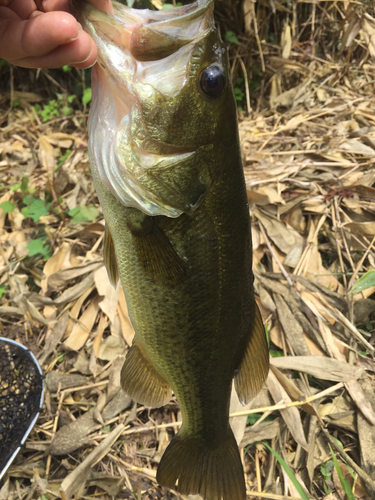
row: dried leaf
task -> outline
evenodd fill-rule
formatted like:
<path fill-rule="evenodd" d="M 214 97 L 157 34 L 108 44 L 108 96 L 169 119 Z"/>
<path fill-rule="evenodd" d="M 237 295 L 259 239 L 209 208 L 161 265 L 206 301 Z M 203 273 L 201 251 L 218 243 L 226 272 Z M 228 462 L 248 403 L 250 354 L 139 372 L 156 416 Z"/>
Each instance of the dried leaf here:
<path fill-rule="evenodd" d="M 73 280 L 78 277 L 86 274 L 90 272 L 94 271 L 103 265 L 103 260 L 97 260 L 99 261 L 90 262 L 83 264 L 67 269 L 65 269 L 53 274 L 49 277 L 48 284 L 51 288 L 58 288 L 65 285 Z"/>
<path fill-rule="evenodd" d="M 117 312 L 118 300 L 121 285 L 119 281 L 115 289 L 109 280 L 106 268 L 103 266 L 98 269 L 94 271 L 94 278 L 96 287 L 99 295 L 104 297 L 99 306 L 104 313 L 108 316 L 109 320 L 113 323 Z"/>
<path fill-rule="evenodd" d="M 276 306 L 277 313 L 285 335 L 289 341 L 295 353 L 300 356 L 307 356 L 311 354 L 305 342 L 303 334 L 303 330 L 299 322 L 295 318 L 288 306 L 281 295 L 274 293 L 274 299 Z"/>
<path fill-rule="evenodd" d="M 298 408 L 292 407 L 286 409 L 280 410 L 281 415 L 285 422 L 294 439 L 298 443 L 307 451 L 308 448 Z M 274 374 L 270 370 L 266 383 L 269 390 L 275 403 L 281 403 L 279 402 L 290 403 L 291 400 L 279 382 Z"/>
<path fill-rule="evenodd" d="M 124 293 L 122 288 L 120 288 L 119 297 L 118 308 L 118 312 L 121 324 L 121 332 L 124 339 L 128 346 L 131 347 L 134 338 L 135 332 L 129 317 L 125 298 Z"/>
<path fill-rule="evenodd" d="M 92 467 L 102 459 L 107 454 L 114 443 L 123 431 L 124 429 L 124 424 L 120 424 L 114 428 L 108 436 L 83 460 L 78 467 L 65 478 L 61 484 L 61 491 L 65 496 L 66 500 L 68 500 L 74 495 L 78 497 L 80 496 L 79 492 L 81 492 L 87 479 Z"/>
<path fill-rule="evenodd" d="M 101 342 L 97 358 L 102 360 L 111 361 L 117 357 L 118 355 L 123 353 L 125 349 L 124 341 L 119 337 L 113 336 L 115 335 L 110 335 Z"/>
<path fill-rule="evenodd" d="M 357 367 L 344 362 L 329 358 L 320 356 L 290 356 L 286 357 L 271 358 L 271 364 L 279 368 L 299 371 L 313 376 L 320 379 L 341 382 L 345 382 L 351 380 L 356 380 L 362 376 L 364 371 L 361 367 Z"/>
<path fill-rule="evenodd" d="M 77 322 L 74 326 L 68 338 L 64 341 L 64 345 L 67 349 L 78 351 L 85 344 L 91 332 L 97 316 L 99 309 L 100 297 L 95 297 L 86 310 L 82 314 Z"/>
<path fill-rule="evenodd" d="M 281 251 L 287 254 L 291 251 L 295 251 L 296 248 L 300 248 L 302 254 L 302 249 L 304 245 L 304 241 L 300 234 L 292 228 L 288 228 L 281 222 L 276 219 L 271 218 L 265 215 L 257 209 L 254 213 L 256 217 L 260 220 L 264 227 L 269 237 L 276 245 Z"/>

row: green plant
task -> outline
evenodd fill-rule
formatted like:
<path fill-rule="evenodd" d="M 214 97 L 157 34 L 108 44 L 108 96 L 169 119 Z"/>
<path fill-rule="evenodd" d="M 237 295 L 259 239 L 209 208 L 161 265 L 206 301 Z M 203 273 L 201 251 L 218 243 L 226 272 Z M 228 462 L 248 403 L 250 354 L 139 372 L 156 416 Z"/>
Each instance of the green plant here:
<path fill-rule="evenodd" d="M 21 209 L 21 213 L 26 218 L 31 218 L 35 222 L 39 221 L 40 217 L 44 216 L 48 214 L 51 203 L 48 203 L 44 200 L 35 197 L 31 194 L 29 194 L 23 198 L 23 202 L 26 206 Z"/>
<path fill-rule="evenodd" d="M 243 90 L 242 90 L 244 82 L 244 79 L 239 77 L 239 78 L 236 79 L 234 89 L 234 93 L 237 104 L 242 104 L 245 98 L 245 94 Z"/>
<path fill-rule="evenodd" d="M 4 284 L 3 284 L 1 285 L 0 286 L 0 298 L 5 294 L 6 290 L 6 288 Z"/>
<path fill-rule="evenodd" d="M 92 91 L 91 87 L 89 87 L 84 90 L 82 98 L 82 102 L 84 105 L 90 103 L 92 99 Z"/>
<path fill-rule="evenodd" d="M 27 192 L 31 194 L 36 191 L 35 190 L 34 188 L 29 188 L 29 178 L 27 177 L 23 177 L 20 183 L 17 183 L 11 186 L 10 185 L 10 190 L 16 192 L 14 191 L 21 190 L 23 197 Z"/>
<path fill-rule="evenodd" d="M 43 106 L 43 110 L 39 104 L 36 104 L 34 107 L 35 111 L 42 117 L 43 122 L 47 122 L 55 117 L 64 116 L 68 116 L 73 114 L 73 109 L 70 105 L 76 97 L 75 95 L 65 96 L 64 94 L 56 93 L 57 98 L 49 101 L 49 103 Z"/>
<path fill-rule="evenodd" d="M 323 484 L 324 490 L 326 494 L 327 495 L 331 493 L 331 490 L 327 484 L 328 481 L 332 483 L 332 471 L 334 466 L 334 462 L 330 460 L 325 463 L 322 463 L 320 467 L 321 474 L 323 478 Z"/>
<path fill-rule="evenodd" d="M 292 470 L 291 469 L 282 457 L 272 448 L 267 444 L 267 443 L 263 442 L 261 443 L 273 454 L 292 482 L 294 486 L 298 492 L 302 500 L 309 500 L 309 498 L 305 491 L 295 476 Z"/>
<path fill-rule="evenodd" d="M 265 331 L 267 342 L 268 350 L 270 346 L 270 341 L 269 328 L 267 324 L 264 325 Z"/>
<path fill-rule="evenodd" d="M 343 475 L 336 456 L 332 449 L 330 445 L 329 446 L 336 471 L 337 472 L 340 483 L 348 499 L 349 500 L 356 500 L 351 488 L 351 487 L 348 481 Z M 350 471 L 349 467 L 348 470 Z"/>
<path fill-rule="evenodd" d="M 366 273 L 354 284 L 352 288 L 348 293 L 349 294 L 359 293 L 360 292 L 364 290 L 372 287 L 375 286 L 375 269 L 371 270 Z"/>
<path fill-rule="evenodd" d="M 26 247 L 29 251 L 29 257 L 35 256 L 40 254 L 46 261 L 51 255 L 51 248 L 49 244 L 47 239 L 35 239 L 30 242 Z"/>
<path fill-rule="evenodd" d="M 0 204 L 0 207 L 3 211 L 4 215 L 13 212 L 17 205 L 17 203 L 9 200 L 6 201 Z"/>
<path fill-rule="evenodd" d="M 277 350 L 270 350 L 269 353 L 271 356 L 272 357 L 283 357 L 284 355 L 285 354 L 281 351 Z"/>
<path fill-rule="evenodd" d="M 56 173 L 62 166 L 65 162 L 70 156 L 72 152 L 72 150 L 71 149 L 67 149 L 64 154 L 61 154 L 60 157 L 57 158 L 57 166 L 53 171 L 53 173 Z"/>
<path fill-rule="evenodd" d="M 263 415 L 264 414 L 258 413 L 248 414 L 246 425 L 254 425 Z M 268 415 L 267 417 L 262 420 L 262 422 L 269 422 L 274 420 L 278 417 L 275 415 Z"/>
<path fill-rule="evenodd" d="M 232 31 L 227 31 L 224 36 L 225 40 L 231 43 L 234 43 L 239 44 L 239 42 L 234 32 Z"/>
<path fill-rule="evenodd" d="M 94 206 L 93 205 L 90 205 L 86 206 L 79 206 L 74 208 L 68 212 L 68 215 L 72 217 L 72 222 L 78 222 L 93 221 L 98 217 L 99 213 L 98 209 Z"/>

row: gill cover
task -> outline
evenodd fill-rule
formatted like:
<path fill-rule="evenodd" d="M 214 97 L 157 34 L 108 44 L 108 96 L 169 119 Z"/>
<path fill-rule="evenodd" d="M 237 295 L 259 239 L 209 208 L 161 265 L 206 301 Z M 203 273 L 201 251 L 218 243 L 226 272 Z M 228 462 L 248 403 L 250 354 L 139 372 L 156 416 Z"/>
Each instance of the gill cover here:
<path fill-rule="evenodd" d="M 201 141 L 183 140 L 183 131 L 177 139 L 179 124 L 187 120 L 185 109 L 190 113 L 198 112 L 196 106 L 183 103 L 193 91 L 202 99 L 198 89 L 197 61 L 204 52 L 205 41 L 215 30 L 213 22 L 213 0 L 198 0 L 190 5 L 162 11 L 134 10 L 114 1 L 114 16 L 98 10 L 86 2 L 80 16 L 86 30 L 97 44 L 99 57 L 92 76 L 93 99 L 89 122 L 89 153 L 94 175 L 99 178 L 124 205 L 136 208 L 149 215 L 163 215 L 177 218 L 182 212 L 191 213 L 199 206 L 211 184 L 215 173 L 215 163 L 212 159 L 213 141 L 208 137 Z M 215 68 L 220 72 L 222 52 L 220 48 Z M 156 109 L 160 116 L 153 126 L 154 117 L 149 109 Z M 160 120 L 161 113 L 165 111 L 166 118 Z M 179 122 L 178 113 L 182 114 Z"/>

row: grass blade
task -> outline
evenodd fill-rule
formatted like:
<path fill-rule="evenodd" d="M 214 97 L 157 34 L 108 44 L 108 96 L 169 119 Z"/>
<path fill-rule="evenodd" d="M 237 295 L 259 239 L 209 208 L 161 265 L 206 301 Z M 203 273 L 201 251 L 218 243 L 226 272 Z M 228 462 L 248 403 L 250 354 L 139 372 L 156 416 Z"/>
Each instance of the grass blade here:
<path fill-rule="evenodd" d="M 356 500 L 349 483 L 347 479 L 343 476 L 342 472 L 335 454 L 332 449 L 330 445 L 329 446 L 333 460 L 341 485 L 348 499 L 349 500 Z"/>
<path fill-rule="evenodd" d="M 309 500 L 308 496 L 295 476 L 292 470 L 291 469 L 282 457 L 272 448 L 267 444 L 267 443 L 263 442 L 261 443 L 273 454 L 280 464 L 290 479 L 301 497 L 302 500 Z"/>
<path fill-rule="evenodd" d="M 354 284 L 352 288 L 348 293 L 349 294 L 357 293 L 361 292 L 361 291 L 372 287 L 375 286 L 375 270 L 371 270 L 366 273 Z"/>

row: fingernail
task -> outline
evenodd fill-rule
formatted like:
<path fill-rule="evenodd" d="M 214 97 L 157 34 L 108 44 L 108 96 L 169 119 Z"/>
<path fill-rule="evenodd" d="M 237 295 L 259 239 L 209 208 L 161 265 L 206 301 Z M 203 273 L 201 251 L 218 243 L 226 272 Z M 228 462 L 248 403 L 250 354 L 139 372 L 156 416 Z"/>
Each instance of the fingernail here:
<path fill-rule="evenodd" d="M 87 69 L 91 68 L 97 63 L 98 57 L 97 57 L 93 63 L 89 66 L 85 69 Z"/>
<path fill-rule="evenodd" d="M 93 52 L 93 48 L 92 44 L 90 50 L 89 54 L 84 60 L 71 62 L 70 65 L 74 65 L 81 64 L 87 61 L 91 56 Z"/>
<path fill-rule="evenodd" d="M 73 37 L 68 40 L 68 42 L 72 42 L 78 39 L 80 36 L 82 32 L 82 25 L 78 22 L 77 21 L 78 28 L 78 32 L 77 36 Z"/>

